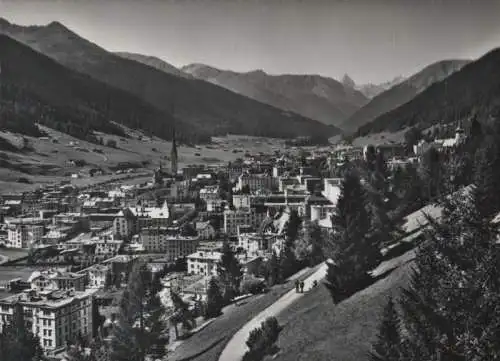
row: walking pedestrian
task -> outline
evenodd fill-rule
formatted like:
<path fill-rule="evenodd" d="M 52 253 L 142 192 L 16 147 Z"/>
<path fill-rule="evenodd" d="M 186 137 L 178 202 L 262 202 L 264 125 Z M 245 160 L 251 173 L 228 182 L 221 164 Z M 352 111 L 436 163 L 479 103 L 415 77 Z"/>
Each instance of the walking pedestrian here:
<path fill-rule="evenodd" d="M 303 293 L 305 284 L 304 285 L 304 281 L 301 281 L 300 284 L 300 292 Z"/>
<path fill-rule="evenodd" d="M 295 280 L 295 283 L 296 293 L 300 292 L 299 291 L 300 284 L 299 280 Z"/>

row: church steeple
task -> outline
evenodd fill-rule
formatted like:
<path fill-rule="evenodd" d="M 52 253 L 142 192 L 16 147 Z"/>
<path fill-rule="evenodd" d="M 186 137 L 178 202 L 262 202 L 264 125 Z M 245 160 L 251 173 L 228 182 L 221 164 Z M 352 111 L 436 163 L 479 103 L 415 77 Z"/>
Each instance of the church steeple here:
<path fill-rule="evenodd" d="M 173 176 L 176 176 L 178 171 L 178 157 L 176 141 L 176 138 L 175 125 L 172 132 L 172 145 L 170 158 L 171 160 L 171 171 Z"/>

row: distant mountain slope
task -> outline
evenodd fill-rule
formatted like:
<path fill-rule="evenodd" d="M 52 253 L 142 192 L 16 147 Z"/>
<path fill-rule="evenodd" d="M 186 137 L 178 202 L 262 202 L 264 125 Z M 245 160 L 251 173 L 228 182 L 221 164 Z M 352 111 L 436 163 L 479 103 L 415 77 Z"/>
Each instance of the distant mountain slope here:
<path fill-rule="evenodd" d="M 51 59 L 16 41 L 5 35 L 0 35 L 0 59 L 1 71 L 0 78 L 1 88 L 0 99 L 3 128 L 36 136 L 36 131 L 33 130 L 35 121 L 63 131 L 80 138 L 86 138 L 94 130 L 118 134 L 123 133 L 111 121 L 148 131 L 166 138 L 170 136 L 173 123 L 173 118 L 138 97 L 100 82 L 87 75 L 76 72 L 65 67 Z M 192 129 L 192 133 L 197 133 L 198 129 Z"/>
<path fill-rule="evenodd" d="M 374 133 L 385 130 L 390 131 L 396 131 L 415 125 L 426 127 L 439 123 L 447 123 L 456 121 L 458 116 L 464 117 L 476 113 L 479 117 L 487 118 L 493 112 L 500 109 L 500 49 L 495 49 L 479 59 L 464 66 L 461 70 L 454 73 L 442 81 L 433 84 L 410 101 L 399 107 L 380 116 L 370 123 L 366 124 L 359 129 L 357 133 L 363 135 L 370 133 Z"/>
<path fill-rule="evenodd" d="M 53 22 L 46 26 L 34 26 L 24 27 L 11 24 L 4 20 L 0 20 L 0 32 L 8 35 L 53 58 L 65 66 L 89 75 L 112 86 L 129 92 L 145 100 L 162 111 L 171 112 L 175 108 L 175 116 L 179 123 L 191 128 L 194 132 L 203 132 L 210 135 L 224 134 L 228 133 L 280 137 L 294 137 L 300 135 L 331 135 L 338 132 L 336 128 L 326 126 L 316 121 L 260 103 L 203 81 L 178 77 L 134 61 L 113 54 L 82 38 L 58 22 Z"/>
<path fill-rule="evenodd" d="M 460 69 L 470 61 L 465 60 L 445 60 L 430 65 L 404 81 L 381 93 L 373 98 L 370 102 L 356 112 L 342 124 L 342 128 L 349 132 L 353 132 L 361 126 L 370 122 L 383 114 L 392 110 L 409 101 L 433 84 L 440 81 Z"/>
<path fill-rule="evenodd" d="M 333 79 L 314 75 L 270 75 L 261 70 L 242 73 L 219 69 L 202 64 L 192 64 L 184 67 L 180 70 L 197 78 L 226 88 L 235 92 L 282 109 L 293 111 L 306 117 L 320 121 L 326 124 L 337 126 L 368 101 L 366 97 L 356 90 L 345 86 L 341 83 Z"/>
<path fill-rule="evenodd" d="M 130 60 L 136 61 L 149 66 L 170 74 L 181 77 L 189 77 L 189 75 L 180 70 L 174 66 L 161 59 L 154 56 L 149 56 L 135 53 L 123 52 L 115 52 L 114 54 Z"/>
<path fill-rule="evenodd" d="M 404 81 L 405 77 L 399 76 L 391 80 L 380 84 L 376 84 L 368 83 L 369 84 L 356 85 L 356 89 L 363 93 L 367 98 L 371 99 L 383 92 Z"/>

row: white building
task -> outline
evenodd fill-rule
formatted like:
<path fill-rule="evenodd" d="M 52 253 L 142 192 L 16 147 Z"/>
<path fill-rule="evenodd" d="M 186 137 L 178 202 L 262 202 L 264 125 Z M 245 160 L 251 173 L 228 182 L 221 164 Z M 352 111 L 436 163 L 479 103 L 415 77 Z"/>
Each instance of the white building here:
<path fill-rule="evenodd" d="M 105 258 L 112 257 L 118 254 L 119 250 L 123 243 L 123 240 L 109 239 L 92 239 L 91 244 L 95 245 L 95 250 L 94 255 Z"/>
<path fill-rule="evenodd" d="M 45 228 L 43 224 L 43 220 L 38 218 L 21 218 L 7 221 L 8 227 L 8 242 L 10 247 L 15 248 L 28 248 L 33 245 L 37 243 L 41 242 L 43 237 Z"/>
<path fill-rule="evenodd" d="M 142 228 L 153 227 L 165 227 L 169 225 L 170 221 L 170 211 L 169 206 L 166 201 L 161 207 L 141 207 L 129 208 L 133 215 L 137 218 L 137 222 L 136 229 L 141 230 Z"/>
<path fill-rule="evenodd" d="M 129 208 L 126 208 L 118 213 L 116 217 L 113 221 L 113 234 L 120 238 L 128 238 L 133 235 L 136 231 L 137 222 L 137 218 Z"/>
<path fill-rule="evenodd" d="M 57 290 L 43 291 L 29 290 L 19 294 L 13 295 L 4 299 L 0 300 L 0 330 L 12 320 L 15 308 L 18 303 L 23 309 L 26 321 L 34 334 L 39 337 L 42 348 L 47 352 L 63 349 L 66 345 L 66 340 L 74 340 L 80 334 L 84 337 L 92 337 L 92 319 L 93 295 L 96 290 L 89 290 L 81 292 L 70 290 Z"/>
<path fill-rule="evenodd" d="M 227 235 L 232 236 L 236 236 L 238 231 L 238 226 L 250 226 L 256 229 L 258 228 L 267 215 L 266 212 L 258 212 L 253 208 L 249 209 L 229 210 L 224 210 L 224 231 Z"/>
<path fill-rule="evenodd" d="M 217 265 L 221 258 L 222 253 L 217 251 L 205 251 L 201 250 L 193 253 L 187 256 L 187 260 L 188 274 L 197 275 L 203 275 L 207 276 L 211 275 L 216 276 L 217 274 Z"/>
<path fill-rule="evenodd" d="M 206 202 L 210 200 L 215 200 L 219 198 L 220 190 L 218 185 L 215 185 L 211 186 L 206 186 L 200 190 L 199 195 L 200 193 L 200 198 Z"/>
<path fill-rule="evenodd" d="M 271 175 L 267 174 L 250 174 L 245 172 L 239 176 L 237 186 L 237 190 L 241 191 L 243 189 L 247 187 L 249 188 L 250 192 L 254 192 L 260 189 L 265 189 L 272 190 L 275 184 L 274 179 Z"/>
<path fill-rule="evenodd" d="M 269 253 L 271 250 L 272 245 L 276 240 L 278 236 L 271 234 L 262 234 L 254 232 L 245 233 L 241 231 L 238 237 L 238 248 L 243 249 L 248 257 L 254 257 Z"/>
<path fill-rule="evenodd" d="M 233 194 L 232 201 L 233 199 L 233 205 L 235 209 L 247 209 L 251 207 L 251 195 L 247 194 Z"/>
<path fill-rule="evenodd" d="M 199 236 L 200 240 L 211 240 L 215 239 L 216 231 L 209 221 L 205 221 L 203 222 L 196 222 L 196 230 Z"/>
<path fill-rule="evenodd" d="M 151 227 L 142 229 L 140 235 L 141 242 L 146 252 L 156 253 L 160 253 L 164 254 L 164 258 L 171 262 L 173 262 L 178 259 L 186 256 L 194 252 L 199 242 L 199 237 L 182 236 L 177 233 L 170 232 L 168 228 L 164 227 Z"/>
<path fill-rule="evenodd" d="M 328 200 L 329 200 L 334 207 L 337 203 L 341 193 L 341 184 L 343 179 L 341 178 L 328 178 L 324 179 L 324 190 L 322 191 L 322 195 Z"/>
<path fill-rule="evenodd" d="M 86 272 L 89 281 L 88 284 L 88 288 L 96 289 L 105 288 L 106 276 L 111 270 L 109 265 L 100 264 L 96 264 L 88 268 L 81 273 Z"/>
<path fill-rule="evenodd" d="M 37 271 L 33 272 L 27 282 L 31 284 L 31 289 L 40 291 L 49 290 L 68 290 L 72 289 L 76 291 L 83 291 L 85 288 L 85 276 L 82 274 L 61 271 L 56 269 L 49 269 L 51 270 Z"/>

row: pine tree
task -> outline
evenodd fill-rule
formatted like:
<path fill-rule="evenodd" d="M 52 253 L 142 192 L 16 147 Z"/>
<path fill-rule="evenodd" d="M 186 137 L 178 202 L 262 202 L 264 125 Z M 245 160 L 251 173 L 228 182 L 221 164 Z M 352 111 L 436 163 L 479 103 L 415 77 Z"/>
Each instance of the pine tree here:
<path fill-rule="evenodd" d="M 40 345 L 40 340 L 27 328 L 25 320 L 23 307 L 20 303 L 16 303 L 14 307 L 14 312 L 12 318 L 12 322 L 4 326 L 3 330 L 0 336 L 0 354 L 3 361 L 16 361 L 20 360 L 33 361 L 38 361 L 43 359 L 43 351 Z"/>
<path fill-rule="evenodd" d="M 443 193 L 444 169 L 443 165 L 442 156 L 436 149 L 431 147 L 424 155 L 421 162 L 420 166 L 420 170 L 421 176 L 425 186 L 426 195 L 426 200 L 431 201 L 436 201 Z"/>
<path fill-rule="evenodd" d="M 498 190 L 500 186 L 500 148 L 496 137 L 491 136 L 486 139 L 482 148 L 478 150 L 475 162 L 476 166 L 474 182 L 477 185 L 480 192 L 478 195 L 481 199 L 480 205 L 484 214 L 490 216 L 500 209 L 500 196 Z"/>
<path fill-rule="evenodd" d="M 363 285 L 368 279 L 368 272 L 380 261 L 380 253 L 378 245 L 370 233 L 370 217 L 366 207 L 366 194 L 359 178 L 355 173 L 349 172 L 341 184 L 341 194 L 338 200 L 336 211 L 332 218 L 333 229 L 334 233 L 330 243 L 328 252 L 331 259 L 328 263 L 327 280 L 327 285 L 335 302 L 341 300 Z"/>
<path fill-rule="evenodd" d="M 384 311 L 382 321 L 379 328 L 379 333 L 376 341 L 373 347 L 373 351 L 371 354 L 371 361 L 402 361 L 402 356 L 401 351 L 402 343 L 400 333 L 400 323 L 393 299 L 390 297 Z"/>
<path fill-rule="evenodd" d="M 290 210 L 290 212 L 287 226 L 286 231 L 286 237 L 289 242 L 293 243 L 297 238 L 300 229 L 301 221 L 300 216 L 299 216 L 297 211 L 295 210 Z"/>
<path fill-rule="evenodd" d="M 430 360 L 500 360 L 500 323 L 497 318 L 500 314 L 497 304 L 500 299 L 500 288 L 499 253 L 495 244 L 497 236 L 487 218 L 480 212 L 478 192 L 474 190 L 460 192 L 446 202 L 441 224 L 431 221 L 432 229 L 428 232 L 427 240 L 420 248 L 416 262 L 418 271 L 412 278 L 411 287 L 402 293 L 403 322 L 406 332 L 404 352 L 406 359 L 413 360 L 421 359 Z"/>
<path fill-rule="evenodd" d="M 178 336 L 177 324 L 182 322 L 183 330 L 190 330 L 195 327 L 195 322 L 193 316 L 189 310 L 189 305 L 184 301 L 182 299 L 176 292 L 171 291 L 170 295 L 175 311 L 171 318 L 171 322 L 172 322 L 175 328 L 176 335 Z"/>
<path fill-rule="evenodd" d="M 300 262 L 306 262 L 311 266 L 317 265 L 324 260 L 323 248 L 324 244 L 323 235 L 321 229 L 317 223 L 313 222 L 306 222 L 304 225 L 303 234 L 295 241 L 294 248 L 295 258 Z"/>
<path fill-rule="evenodd" d="M 240 286 L 242 274 L 241 266 L 229 242 L 225 241 L 221 250 L 222 255 L 217 268 L 219 280 L 221 281 L 223 290 L 223 295 L 225 303 L 229 303 L 233 298 L 237 296 Z"/>
<path fill-rule="evenodd" d="M 148 309 L 148 305 L 156 295 L 151 295 L 151 272 L 149 271 L 145 262 L 139 262 L 134 265 L 128 281 L 127 287 L 122 296 L 117 326 L 114 329 L 112 341 L 112 357 L 113 361 L 129 360 L 134 361 L 143 361 L 149 349 L 158 336 L 160 324 L 157 319 L 160 309 Z M 146 317 L 149 312 L 149 318 Z"/>
<path fill-rule="evenodd" d="M 218 284 L 216 278 L 211 278 L 209 284 L 207 292 L 207 303 L 206 307 L 205 318 L 211 318 L 220 316 L 224 301 Z"/>
<path fill-rule="evenodd" d="M 269 277 L 268 278 L 268 282 L 270 286 L 272 286 L 278 283 L 281 283 L 283 279 L 281 272 L 278 255 L 274 252 L 273 252 L 270 259 L 267 264 L 267 269 Z"/>

